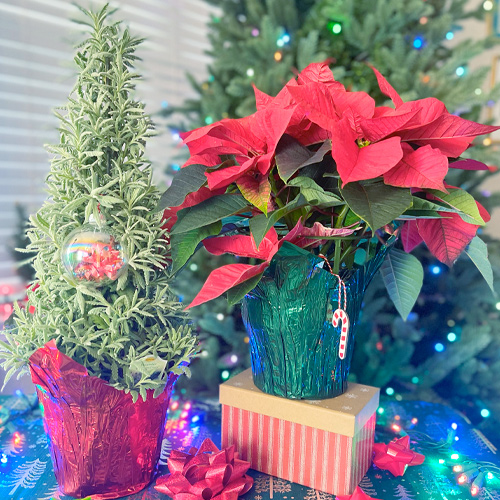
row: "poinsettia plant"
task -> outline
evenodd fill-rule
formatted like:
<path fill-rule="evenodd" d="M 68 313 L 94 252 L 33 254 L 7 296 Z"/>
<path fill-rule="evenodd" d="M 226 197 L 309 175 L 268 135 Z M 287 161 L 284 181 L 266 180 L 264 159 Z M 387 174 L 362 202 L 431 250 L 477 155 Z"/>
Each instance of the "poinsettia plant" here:
<path fill-rule="evenodd" d="M 434 98 L 404 102 L 387 80 L 374 68 L 381 91 L 392 100 L 393 106 L 376 106 L 374 99 L 366 93 L 349 91 L 334 78 L 327 63 L 308 65 L 296 78 L 288 82 L 275 98 L 255 89 L 257 112 L 243 119 L 228 119 L 182 134 L 191 155 L 160 201 L 170 233 L 174 272 L 179 271 L 201 244 L 215 256 L 226 253 L 259 261 L 255 263 L 234 263 L 215 269 L 189 307 L 208 301 L 226 292 L 231 302 L 237 302 L 258 283 L 273 257 L 285 241 L 331 259 L 335 273 L 354 268 L 359 260 L 369 258 L 375 246 L 391 235 L 398 235 L 404 250 L 393 249 L 381 272 L 389 292 L 402 316 L 409 314 L 422 284 L 422 268 L 416 257 L 407 254 L 423 241 L 438 260 L 450 266 L 465 249 L 491 285 L 491 270 L 488 266 L 486 245 L 476 236 L 477 230 L 489 220 L 489 214 L 468 192 L 445 182 L 448 169 L 487 170 L 487 166 L 474 160 L 460 158 L 476 136 L 491 133 L 500 127 L 481 125 L 449 113 L 442 102 Z"/>

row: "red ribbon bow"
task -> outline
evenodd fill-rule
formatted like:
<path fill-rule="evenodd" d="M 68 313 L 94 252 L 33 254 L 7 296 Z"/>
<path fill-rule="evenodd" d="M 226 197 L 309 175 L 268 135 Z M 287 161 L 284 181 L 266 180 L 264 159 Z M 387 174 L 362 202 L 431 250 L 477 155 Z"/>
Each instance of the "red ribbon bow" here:
<path fill-rule="evenodd" d="M 405 436 L 399 439 L 395 439 L 388 444 L 380 443 L 374 443 L 374 449 L 375 455 L 372 462 L 379 468 L 390 471 L 395 476 L 403 476 L 406 470 L 407 466 L 419 465 L 423 463 L 425 456 L 421 454 L 417 453 L 410 449 L 410 436 Z"/>
<path fill-rule="evenodd" d="M 109 243 L 104 243 L 100 242 L 92 244 L 92 249 L 83 257 L 81 262 L 76 265 L 74 271 L 77 277 L 90 281 L 100 282 L 104 280 L 106 276 L 113 280 L 116 279 L 118 271 L 122 268 L 125 263 L 120 251 L 116 249 L 116 240 L 111 235 Z"/>
<path fill-rule="evenodd" d="M 178 450 L 173 450 L 168 460 L 170 474 L 160 477 L 154 488 L 176 500 L 236 500 L 239 495 L 243 495 L 251 489 L 254 480 L 245 474 L 250 467 L 250 463 L 239 459 L 233 445 L 220 451 L 211 440 L 207 438 L 203 442 L 199 449 L 192 447 L 187 454 Z"/>

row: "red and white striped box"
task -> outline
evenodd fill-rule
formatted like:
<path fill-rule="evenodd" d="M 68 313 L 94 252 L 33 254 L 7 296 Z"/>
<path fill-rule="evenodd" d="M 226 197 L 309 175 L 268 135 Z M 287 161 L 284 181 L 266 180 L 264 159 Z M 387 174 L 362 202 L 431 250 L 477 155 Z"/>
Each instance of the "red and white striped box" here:
<path fill-rule="evenodd" d="M 220 401 L 222 405 L 222 447 L 234 444 L 242 459 L 250 462 L 252 469 L 335 495 L 350 495 L 371 465 L 376 415 L 380 389 L 350 382 L 347 392 L 335 398 L 323 400 L 294 400 L 277 397 L 262 392 L 253 383 L 251 370 L 246 370 L 220 386 Z"/>

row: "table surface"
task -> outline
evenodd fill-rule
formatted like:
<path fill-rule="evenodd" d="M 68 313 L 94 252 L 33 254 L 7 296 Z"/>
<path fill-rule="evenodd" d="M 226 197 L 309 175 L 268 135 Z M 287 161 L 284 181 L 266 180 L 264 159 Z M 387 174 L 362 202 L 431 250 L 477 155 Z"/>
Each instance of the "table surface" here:
<path fill-rule="evenodd" d="M 394 477 L 388 472 L 372 466 L 361 482 L 361 487 L 372 497 L 384 500 L 460 500 L 471 499 L 469 488 L 458 484 L 451 465 L 438 463 L 440 458 L 449 461 L 453 451 L 461 455 L 458 461 L 467 460 L 479 462 L 495 475 L 477 497 L 483 500 L 500 500 L 500 461 L 495 448 L 481 432 L 476 430 L 461 416 L 451 408 L 431 403 L 383 401 L 378 414 L 375 441 L 387 442 L 399 435 L 394 425 L 398 425 L 408 433 L 412 440 L 412 448 L 426 455 L 426 459 L 423 465 L 408 468 L 403 477 Z M 21 396 L 8 397 L 0 396 L 0 415 L 10 413 L 10 419 L 0 430 L 0 498 L 16 500 L 69 500 L 70 497 L 59 494 L 53 472 L 40 412 L 33 397 Z M 220 446 L 220 406 L 216 400 L 185 401 L 174 396 L 171 402 L 165 437 L 163 441 L 160 472 L 167 473 L 166 460 L 171 449 L 188 449 L 192 446 L 199 446 L 207 436 Z M 254 487 L 244 496 L 243 500 L 333 500 L 334 496 L 250 470 L 249 474 L 255 478 Z M 156 491 L 152 486 L 139 493 L 126 497 L 130 500 L 167 500 L 167 496 Z M 457 423 L 456 440 L 452 428 L 452 423 Z M 30 403 L 35 409 L 29 410 Z"/>

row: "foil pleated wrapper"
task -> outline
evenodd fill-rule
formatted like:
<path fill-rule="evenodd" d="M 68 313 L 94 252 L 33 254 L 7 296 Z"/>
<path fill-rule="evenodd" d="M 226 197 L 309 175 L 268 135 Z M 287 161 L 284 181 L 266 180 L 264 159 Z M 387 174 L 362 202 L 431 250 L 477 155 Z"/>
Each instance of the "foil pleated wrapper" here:
<path fill-rule="evenodd" d="M 344 360 L 339 357 L 341 329 L 332 325 L 333 312 L 344 304 L 338 305 L 338 278 L 322 267 L 323 259 L 290 245 L 283 245 L 271 262 L 257 286 L 244 297 L 242 304 L 242 315 L 250 340 L 252 372 L 255 385 L 265 393 L 292 399 L 322 399 L 336 397 L 347 390 L 347 382 L 354 345 L 356 329 L 366 288 L 381 265 L 390 246 L 381 245 L 376 254 L 364 266 L 358 266 L 341 276 L 346 285 L 347 301 L 347 311 L 350 321 L 350 327 Z"/>
<path fill-rule="evenodd" d="M 140 398 L 134 404 L 131 395 L 110 386 L 103 380 L 89 375 L 85 367 L 76 362 L 58 350 L 55 341 L 51 341 L 31 355 L 29 364 L 32 380 L 36 386 L 55 474 L 61 493 L 78 498 L 92 496 L 93 500 L 113 499 L 132 494 L 146 487 L 152 480 L 156 472 L 166 422 L 168 405 L 173 385 L 177 377 L 171 373 L 164 391 L 159 397 L 153 399 L 153 391 L 148 391 L 146 402 Z"/>

